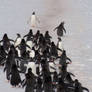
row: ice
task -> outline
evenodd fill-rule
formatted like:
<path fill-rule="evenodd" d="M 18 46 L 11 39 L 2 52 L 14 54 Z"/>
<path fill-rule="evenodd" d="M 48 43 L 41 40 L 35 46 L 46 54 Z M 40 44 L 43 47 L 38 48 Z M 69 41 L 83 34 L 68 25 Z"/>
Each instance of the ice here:
<path fill-rule="evenodd" d="M 56 32 L 53 32 L 53 30 L 61 21 L 65 21 L 65 27 L 67 31 L 67 34 L 62 38 L 64 46 L 64 50 L 65 48 L 67 52 L 67 56 L 68 56 L 72 59 L 73 63 L 70 65 L 69 66 L 69 70 L 75 74 L 82 84 L 90 89 L 90 92 L 92 91 L 92 68 L 92 26 L 92 1 L 90 0 L 0 0 L 0 39 L 1 39 L 4 33 L 8 33 L 8 36 L 11 38 L 15 39 L 16 35 L 16 33 L 18 33 L 22 34 L 22 36 L 27 33 L 29 28 L 30 28 L 28 24 L 27 26 L 27 21 L 31 15 L 33 11 L 36 11 L 36 13 L 40 20 L 39 29 L 41 29 L 43 33 L 47 30 L 49 30 L 51 35 L 54 37 L 53 41 L 57 41 L 57 39 Z M 1 68 L 0 69 L 0 90 L 2 90 L 2 92 L 6 92 L 6 90 L 10 92 L 24 92 L 24 89 L 15 88 L 11 88 L 11 86 L 7 83 L 5 81 L 5 75 L 2 71 L 4 70 Z"/>

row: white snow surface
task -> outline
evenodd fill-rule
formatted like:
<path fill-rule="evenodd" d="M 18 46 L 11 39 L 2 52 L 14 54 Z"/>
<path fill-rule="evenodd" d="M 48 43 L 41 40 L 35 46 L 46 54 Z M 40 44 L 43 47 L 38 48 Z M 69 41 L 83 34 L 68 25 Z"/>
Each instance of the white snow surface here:
<path fill-rule="evenodd" d="M 65 21 L 65 27 L 67 31 L 67 34 L 62 38 L 63 42 L 64 48 L 67 52 L 67 56 L 68 56 L 72 59 L 73 63 L 68 67 L 68 71 L 73 72 L 82 84 L 85 87 L 89 88 L 90 92 L 92 91 L 92 25 L 92 1 L 90 0 L 0 0 L 0 39 L 2 39 L 4 33 L 8 33 L 8 36 L 13 39 L 16 39 L 16 33 L 18 33 L 22 34 L 22 36 L 27 33 L 28 33 L 30 26 L 26 24 L 31 15 L 34 10 L 40 21 L 39 27 L 36 29 L 40 29 L 43 33 L 47 30 L 49 30 L 50 33 L 53 37 L 53 39 L 56 43 L 57 39 L 56 32 L 53 31 L 53 30 L 61 21 Z M 24 92 L 24 89 L 20 88 L 12 88 L 10 84 L 6 82 L 2 67 L 0 67 L 0 92 L 20 92 Z"/>

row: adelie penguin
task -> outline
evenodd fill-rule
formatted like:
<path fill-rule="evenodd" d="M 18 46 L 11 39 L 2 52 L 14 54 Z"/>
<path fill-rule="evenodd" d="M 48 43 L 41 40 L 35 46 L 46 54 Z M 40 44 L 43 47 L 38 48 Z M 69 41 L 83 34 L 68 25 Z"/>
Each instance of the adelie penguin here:
<path fill-rule="evenodd" d="M 7 80 L 10 80 L 10 76 L 9 74 L 11 71 L 13 63 L 14 64 L 16 64 L 15 57 L 17 56 L 13 50 L 11 48 L 10 50 L 6 59 L 4 71 L 6 71 L 6 76 Z M 14 47 L 10 47 L 12 48 Z"/>
<path fill-rule="evenodd" d="M 51 44 L 50 53 L 50 55 L 54 57 L 54 58 L 58 56 L 57 48 L 54 43 L 53 41 Z"/>
<path fill-rule="evenodd" d="M 20 45 L 19 44 L 16 48 L 18 47 L 20 51 L 21 57 L 23 57 L 23 55 L 26 51 L 26 47 L 30 48 L 31 49 L 26 43 L 24 39 L 22 39 Z"/>
<path fill-rule="evenodd" d="M 66 65 L 67 67 L 67 64 L 70 64 L 72 62 L 70 58 L 67 57 L 66 52 L 67 51 L 63 50 L 62 55 L 57 58 L 60 58 L 60 60 L 59 64 L 62 65 Z M 67 61 L 68 59 L 68 62 Z"/>
<path fill-rule="evenodd" d="M 20 83 L 21 85 L 21 78 L 19 74 L 20 72 L 17 68 L 16 64 L 12 65 L 11 71 L 9 75 L 11 75 L 10 82 L 10 84 L 14 87 L 19 86 Z"/>
<path fill-rule="evenodd" d="M 32 29 L 30 29 L 28 34 L 23 37 L 25 38 L 26 36 L 26 45 L 28 45 L 30 48 L 28 48 L 27 46 L 27 52 L 28 50 L 29 52 L 31 47 L 32 50 L 33 44 L 33 38 L 34 38 Z"/>
<path fill-rule="evenodd" d="M 37 30 L 37 32 L 34 36 L 34 40 L 35 42 L 36 40 L 38 45 L 38 40 L 40 35 L 40 30 Z"/>
<path fill-rule="evenodd" d="M 64 22 L 61 22 L 60 25 L 55 28 L 54 31 L 57 30 L 57 33 L 58 37 L 62 37 L 63 36 L 63 32 L 67 33 L 66 32 L 66 31 L 64 27 Z"/>
<path fill-rule="evenodd" d="M 10 41 L 15 42 L 13 40 L 8 38 L 7 34 L 4 34 L 3 38 L 0 42 L 1 43 L 2 42 L 3 47 L 6 52 L 10 51 L 9 50 L 10 45 L 11 45 Z"/>
<path fill-rule="evenodd" d="M 53 38 L 49 35 L 49 31 L 46 31 L 45 35 L 45 39 L 48 44 L 52 43 L 51 42 L 51 38 Z"/>
<path fill-rule="evenodd" d="M 29 41 L 33 39 L 33 33 L 32 29 L 30 29 L 28 34 L 23 37 L 25 38 L 26 36 L 26 41 Z"/>
<path fill-rule="evenodd" d="M 17 37 L 14 43 L 14 45 L 15 47 L 19 45 L 20 44 L 22 39 L 20 34 L 18 33 L 17 32 Z"/>
<path fill-rule="evenodd" d="M 81 85 L 81 83 L 76 79 L 75 78 L 74 85 L 74 92 L 85 92 L 85 91 L 89 92 L 89 90 Z"/>
<path fill-rule="evenodd" d="M 30 67 L 28 70 L 28 73 L 26 74 L 25 75 L 26 78 L 24 79 L 23 88 L 25 85 L 25 92 L 34 92 L 36 81 L 36 76 L 32 73 L 32 69 Z"/>

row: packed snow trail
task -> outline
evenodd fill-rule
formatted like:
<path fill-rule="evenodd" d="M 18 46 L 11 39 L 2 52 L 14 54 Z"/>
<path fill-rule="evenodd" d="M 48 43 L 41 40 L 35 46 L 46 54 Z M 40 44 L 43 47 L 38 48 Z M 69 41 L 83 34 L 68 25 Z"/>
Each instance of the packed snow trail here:
<path fill-rule="evenodd" d="M 27 25 L 27 21 L 31 15 L 33 11 L 35 11 L 41 22 L 40 24 L 40 28 L 38 29 L 42 29 L 42 32 L 49 30 L 51 35 L 55 38 L 53 40 L 57 41 L 57 39 L 56 32 L 53 32 L 53 30 L 61 21 L 65 21 L 65 27 L 67 31 L 67 35 L 64 35 L 66 36 L 62 38 L 64 47 L 67 52 L 67 56 L 71 57 L 71 58 L 73 62 L 69 67 L 69 71 L 73 72 L 83 85 L 89 88 L 90 92 L 92 91 L 92 72 L 91 74 L 92 66 L 92 30 L 91 23 L 92 25 L 92 11 L 91 13 L 92 7 L 92 1 L 90 0 L 57 0 L 59 1 L 55 0 L 18 0 L 20 1 L 12 0 L 8 0 L 10 1 L 4 0 L 0 0 L 0 39 L 1 39 L 4 33 L 8 33 L 8 35 L 9 37 L 14 39 L 16 37 L 16 33 L 19 33 L 23 35 L 27 33 L 29 28 L 29 25 Z M 3 68 L 2 70 L 0 66 L 0 90 L 1 88 L 2 92 L 6 92 L 6 90 L 12 92 L 24 92 L 24 89 L 15 88 L 11 88 L 10 84 L 6 83 L 5 80 L 5 75 L 3 72 Z"/>

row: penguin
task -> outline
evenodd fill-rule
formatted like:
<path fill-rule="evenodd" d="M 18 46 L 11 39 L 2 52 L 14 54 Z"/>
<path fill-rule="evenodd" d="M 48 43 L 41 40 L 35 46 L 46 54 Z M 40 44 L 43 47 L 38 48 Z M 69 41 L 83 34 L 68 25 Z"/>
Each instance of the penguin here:
<path fill-rule="evenodd" d="M 18 69 L 17 68 L 16 64 L 13 64 L 11 70 L 10 74 L 8 75 L 11 75 L 10 82 L 10 84 L 14 87 L 19 86 L 20 83 L 21 85 L 21 78 L 19 74 L 20 73 Z"/>
<path fill-rule="evenodd" d="M 74 89 L 75 87 L 74 92 L 83 92 L 83 90 L 87 91 L 88 92 L 90 91 L 86 88 L 84 86 L 83 88 L 80 82 L 79 83 L 78 79 L 75 79 L 74 84 Z"/>
<path fill-rule="evenodd" d="M 36 82 L 36 76 L 32 73 L 32 69 L 30 67 L 28 70 L 28 73 L 25 74 L 26 79 L 25 77 L 25 83 L 24 81 L 23 88 L 25 85 L 25 92 L 34 92 L 35 87 L 36 85 L 35 86 Z"/>
<path fill-rule="evenodd" d="M 51 56 L 55 57 L 54 58 L 58 56 L 57 49 L 57 48 L 54 43 L 53 41 L 51 44 L 50 52 Z"/>
<path fill-rule="evenodd" d="M 17 35 L 17 37 L 14 43 L 14 45 L 15 47 L 19 45 L 20 44 L 22 39 L 21 40 L 21 36 L 18 32 Z"/>
<path fill-rule="evenodd" d="M 5 33 L 2 40 L 1 39 L 0 44 L 2 41 L 2 45 L 5 51 L 8 52 L 9 50 L 10 45 L 11 45 L 10 41 L 14 42 L 14 40 L 9 39 L 6 33 Z"/>
<path fill-rule="evenodd" d="M 53 38 L 49 35 L 49 31 L 46 31 L 45 34 L 45 39 L 48 44 L 52 43 L 51 42 L 51 38 Z"/>
<path fill-rule="evenodd" d="M 18 62 L 16 61 L 17 55 L 17 53 L 15 49 L 14 45 L 11 45 L 10 50 L 7 56 L 5 64 L 4 73 L 6 70 L 6 76 L 7 80 L 10 80 L 10 76 L 8 76 L 11 71 L 12 65 L 17 64 L 18 66 Z"/>
<path fill-rule="evenodd" d="M 64 27 L 64 22 L 61 22 L 60 25 L 55 28 L 54 31 L 57 29 L 57 33 L 58 37 L 62 37 L 63 36 L 63 32 L 67 33 L 66 32 L 66 31 Z"/>
<path fill-rule="evenodd" d="M 38 41 L 38 40 L 40 36 L 40 30 L 37 30 L 37 32 L 34 36 L 34 41 L 36 41 L 38 45 Z"/>
<path fill-rule="evenodd" d="M 19 45 L 15 48 L 19 47 L 18 48 L 20 51 L 21 57 L 23 57 L 23 55 L 26 51 L 26 49 L 27 47 L 31 49 L 26 43 L 24 39 L 22 39 L 20 45 Z"/>
<path fill-rule="evenodd" d="M 72 63 L 71 59 L 66 56 L 66 52 L 67 51 L 63 50 L 62 55 L 58 58 L 60 58 L 60 60 L 59 64 L 62 65 L 66 65 L 67 67 L 67 64 L 71 64 Z M 68 63 L 67 61 L 68 59 Z"/>
<path fill-rule="evenodd" d="M 42 85 L 43 83 L 41 78 L 40 77 L 40 76 L 37 77 L 36 88 L 36 92 L 42 92 Z"/>
<path fill-rule="evenodd" d="M 33 12 L 28 22 L 27 21 L 28 25 L 30 22 L 30 27 L 33 28 L 37 27 L 37 24 L 40 23 L 40 22 L 35 13 L 36 12 Z"/>
<path fill-rule="evenodd" d="M 24 39 L 26 36 L 26 42 L 32 40 L 34 36 L 33 33 L 32 29 L 30 29 L 28 34 L 23 37 Z"/>

